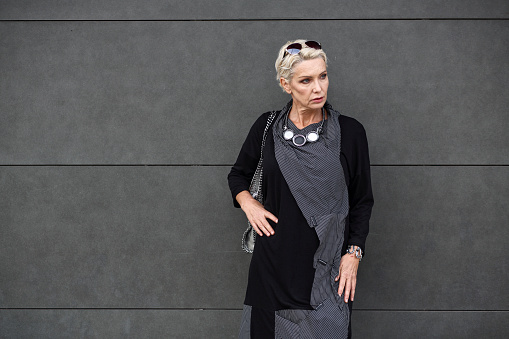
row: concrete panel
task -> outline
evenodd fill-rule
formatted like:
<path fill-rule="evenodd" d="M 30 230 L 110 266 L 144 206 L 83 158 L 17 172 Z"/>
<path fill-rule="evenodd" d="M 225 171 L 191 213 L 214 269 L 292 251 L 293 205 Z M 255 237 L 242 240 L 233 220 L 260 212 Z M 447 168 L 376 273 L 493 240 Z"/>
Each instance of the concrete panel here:
<path fill-rule="evenodd" d="M 221 339 L 237 337 L 241 314 L 241 310 L 149 310 L 144 309 L 132 310 L 33 310 L 0 310 L 0 337 L 5 339 L 24 338 L 49 338 L 53 339 L 62 338 L 172 338 L 192 339 L 199 338 Z"/>
<path fill-rule="evenodd" d="M 0 336 L 5 339 L 16 338 L 158 338 L 237 338 L 241 310 L 156 310 L 150 309 L 128 310 L 44 310 L 30 309 L 28 310 L 0 310 Z M 375 311 L 355 310 L 352 319 L 352 328 L 354 336 L 360 338 L 454 338 L 507 338 L 509 334 L 509 312 L 443 312 Z"/>
<path fill-rule="evenodd" d="M 215 1 L 197 0 L 187 1 L 139 0 L 75 1 L 48 0 L 43 2 L 28 0 L 3 0 L 0 4 L 0 19 L 7 20 L 146 20 L 260 19 L 339 19 L 416 18 L 507 18 L 509 14 L 509 4 L 503 0 L 492 0 L 488 2 L 481 0 L 452 0 L 447 1 L 419 0 L 352 1 L 342 0 L 318 0 L 311 2 L 303 0 L 293 1 L 285 0 L 276 2 L 268 0 L 249 1 L 245 0 Z"/>
<path fill-rule="evenodd" d="M 228 168 L 224 167 L 0 167 L 0 272 L 0 307 L 229 307 L 242 305 L 250 256 L 240 250 L 241 235 L 247 225 L 242 212 L 233 209 L 226 182 Z"/>
<path fill-rule="evenodd" d="M 441 312 L 377 311 L 354 311 L 352 318 L 352 332 L 356 338 L 379 339 L 392 338 L 396 339 L 421 338 L 446 338 L 450 339 L 495 338 L 503 339 L 509 337 L 509 312 L 485 312 L 481 311 L 471 312 Z"/>
<path fill-rule="evenodd" d="M 377 167 L 373 169 L 375 204 L 369 237 L 367 243 L 367 257 L 362 262 L 359 271 L 359 287 L 356 293 L 355 307 L 363 309 L 409 310 L 508 310 L 509 300 L 509 262 L 506 245 L 509 241 L 509 210 L 506 205 L 509 200 L 509 167 Z"/>
<path fill-rule="evenodd" d="M 345 114 L 358 118 L 368 128 L 373 164 L 509 164 L 509 137 L 504 128 L 508 125 L 509 86 L 509 21 L 271 21 L 259 22 L 0 22 L 0 53 L 0 164 L 232 164 L 250 125 L 261 112 L 282 107 L 287 99 L 274 80 L 273 64 L 278 47 L 291 37 L 306 37 L 320 40 L 330 57 L 330 101 Z"/>
<path fill-rule="evenodd" d="M 0 167 L 0 221 L 0 307 L 121 307 L 239 308 L 243 299 L 250 256 L 239 251 L 239 239 L 246 223 L 242 212 L 232 207 L 226 184 L 227 167 Z M 509 264 L 505 247 L 509 240 L 509 212 L 506 205 L 509 200 L 509 167 L 373 167 L 373 179 L 376 202 L 366 256 L 361 265 L 355 307 L 360 309 L 459 310 L 506 310 L 509 303 Z"/>

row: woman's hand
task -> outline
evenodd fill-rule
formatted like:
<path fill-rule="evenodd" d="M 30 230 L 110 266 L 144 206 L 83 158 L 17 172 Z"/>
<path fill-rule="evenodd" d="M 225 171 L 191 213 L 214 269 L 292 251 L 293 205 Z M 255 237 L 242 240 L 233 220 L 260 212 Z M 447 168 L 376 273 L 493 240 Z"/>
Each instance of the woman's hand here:
<path fill-rule="evenodd" d="M 262 204 L 252 197 L 248 191 L 241 191 L 236 197 L 237 201 L 246 215 L 249 221 L 253 228 L 259 236 L 263 236 L 263 234 L 269 236 L 274 234 L 274 231 L 267 220 L 270 219 L 277 224 L 278 219 L 271 213 L 264 208 Z"/>
<path fill-rule="evenodd" d="M 351 254 L 347 253 L 341 259 L 338 277 L 335 278 L 335 281 L 339 281 L 338 295 L 341 297 L 344 291 L 344 299 L 345 303 L 348 303 L 349 297 L 353 302 L 354 298 L 356 285 L 356 279 L 359 262 L 360 260 L 356 258 L 355 254 Z M 355 249 L 358 246 L 354 246 Z"/>

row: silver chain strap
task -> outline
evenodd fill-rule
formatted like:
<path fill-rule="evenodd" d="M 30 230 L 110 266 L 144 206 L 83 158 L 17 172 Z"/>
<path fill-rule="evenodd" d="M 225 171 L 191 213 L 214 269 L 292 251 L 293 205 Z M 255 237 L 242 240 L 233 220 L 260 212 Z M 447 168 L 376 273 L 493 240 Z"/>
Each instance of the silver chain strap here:
<path fill-rule="evenodd" d="M 261 147 L 261 152 L 259 161 L 255 172 L 252 179 L 249 190 L 252 196 L 261 203 L 263 203 L 262 185 L 263 167 L 263 150 L 265 146 L 266 139 L 268 131 L 275 117 L 275 112 L 273 112 L 268 116 L 267 124 L 264 130 Z"/>
<path fill-rule="evenodd" d="M 263 151 L 268 131 L 276 115 L 276 111 L 272 111 L 268 118 L 266 126 L 264 130 L 261 147 L 261 152 L 259 161 L 256 169 L 250 184 L 249 191 L 253 198 L 263 204 L 262 184 L 263 170 Z M 256 237 L 256 233 L 248 219 L 248 227 L 244 233 L 242 239 L 242 246 L 243 250 L 249 253 L 253 253 Z"/>

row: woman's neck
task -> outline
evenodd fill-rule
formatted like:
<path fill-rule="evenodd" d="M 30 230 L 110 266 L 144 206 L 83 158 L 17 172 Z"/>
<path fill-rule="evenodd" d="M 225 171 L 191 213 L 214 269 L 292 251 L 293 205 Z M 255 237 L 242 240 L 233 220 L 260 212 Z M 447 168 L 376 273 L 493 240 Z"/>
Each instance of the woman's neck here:
<path fill-rule="evenodd" d="M 323 116 L 322 115 L 322 108 L 318 109 L 312 109 L 314 110 L 303 108 L 299 108 L 294 105 L 290 111 L 289 118 L 292 122 L 297 128 L 302 129 L 308 126 L 308 125 L 322 121 Z"/>

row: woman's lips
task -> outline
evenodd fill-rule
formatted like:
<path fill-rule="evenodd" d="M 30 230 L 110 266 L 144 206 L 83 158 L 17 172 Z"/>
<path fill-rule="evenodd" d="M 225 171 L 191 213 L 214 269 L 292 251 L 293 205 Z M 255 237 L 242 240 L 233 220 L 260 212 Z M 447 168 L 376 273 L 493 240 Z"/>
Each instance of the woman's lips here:
<path fill-rule="evenodd" d="M 312 100 L 313 102 L 318 103 L 323 101 L 323 97 L 319 97 L 321 98 L 316 98 Z"/>

